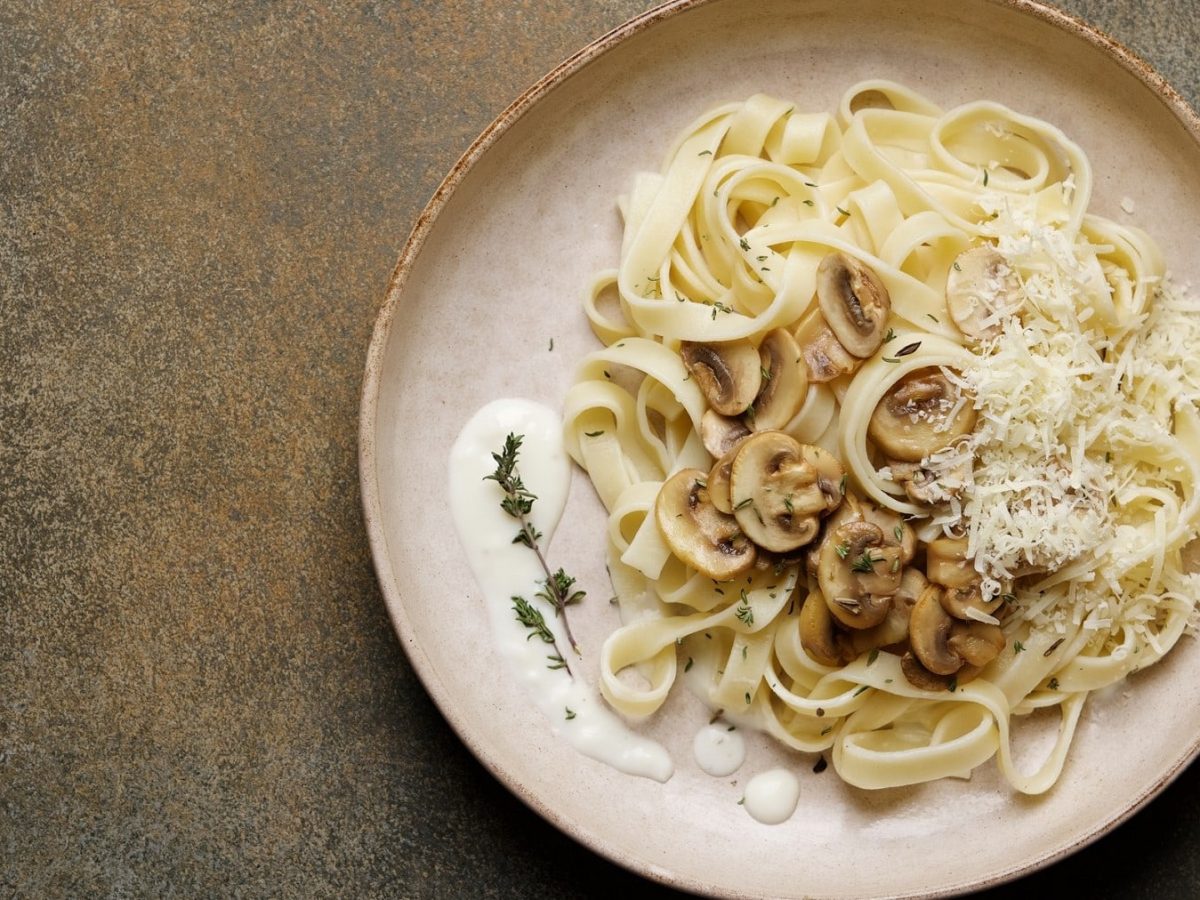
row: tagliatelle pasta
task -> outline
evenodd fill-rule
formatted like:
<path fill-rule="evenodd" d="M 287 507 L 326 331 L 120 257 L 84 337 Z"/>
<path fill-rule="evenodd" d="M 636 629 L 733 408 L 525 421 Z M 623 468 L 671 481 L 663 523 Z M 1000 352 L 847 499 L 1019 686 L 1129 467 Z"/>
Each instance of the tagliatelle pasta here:
<path fill-rule="evenodd" d="M 1043 792 L 1059 778 L 1087 695 L 1161 659 L 1194 618 L 1197 581 L 1183 557 L 1200 524 L 1200 364 L 1190 350 L 1200 338 L 1200 307 L 1165 284 L 1162 255 L 1147 234 L 1088 212 L 1093 176 L 1086 154 L 1054 126 L 985 101 L 944 110 L 899 84 L 873 80 L 848 89 L 835 114 L 805 111 L 763 94 L 705 113 L 674 140 L 661 173 L 640 173 L 620 206 L 625 228 L 618 269 L 596 275 L 583 308 L 603 347 L 584 359 L 564 402 L 565 444 L 608 510 L 608 564 L 624 623 L 605 641 L 600 660 L 602 694 L 629 717 L 655 713 L 682 672 L 712 706 L 802 751 L 828 751 L 840 777 L 859 787 L 882 788 L 962 775 L 994 757 L 1005 778 L 1021 793 Z M 718 558 L 734 575 L 714 579 L 681 547 L 665 505 L 674 490 L 692 513 L 730 477 L 770 432 L 774 457 L 808 473 L 808 508 L 792 487 L 739 500 L 736 489 L 706 520 Z M 1032 772 L 1014 764 L 1010 732 L 1016 717 L 1056 707 L 1062 719 L 1053 748 Z M 750 355 L 748 398 L 717 415 L 706 352 Z M 779 425 L 760 429 L 754 417 L 782 372 L 803 387 Z M 831 322 L 822 284 L 848 290 L 848 324 Z M 875 602 L 901 631 L 869 643 L 884 625 L 864 626 Z M 778 524 L 804 534 L 782 550 L 760 536 Z M 901 610 L 901 577 L 912 567 L 919 586 Z M 949 634 L 959 668 L 938 669 Z M 865 351 L 852 332 L 887 328 Z M 846 597 L 828 587 L 834 578 L 859 579 Z M 910 430 L 926 439 L 926 450 L 905 449 Z M 795 360 L 779 360 L 780 348 L 797 348 Z M 718 449 L 712 427 L 729 430 Z"/>

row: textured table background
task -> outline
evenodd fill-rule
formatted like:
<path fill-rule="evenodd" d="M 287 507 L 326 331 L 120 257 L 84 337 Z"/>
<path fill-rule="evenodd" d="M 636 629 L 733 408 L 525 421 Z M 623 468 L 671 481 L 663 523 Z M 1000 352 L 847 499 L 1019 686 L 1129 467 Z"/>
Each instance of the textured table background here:
<path fill-rule="evenodd" d="M 0 7 L 0 751 L 0 896 L 221 896 L 594 897 L 642 884 L 556 833 L 520 805 L 468 755 L 429 700 L 397 646 L 373 577 L 359 508 L 355 451 L 359 382 L 371 325 L 407 231 L 440 179 L 472 139 L 521 90 L 583 44 L 651 5 L 643 0 L 304 4 L 299 2 L 54 2 Z M 1194 767 L 1142 814 L 1089 850 L 993 897 L 1059 887 L 1087 896 L 1156 897 L 1200 894 L 1200 769 Z M 1150 60 L 1194 103 L 1200 98 L 1199 28 L 1191 0 L 1073 0 L 1062 5 L 1119 37 Z"/>

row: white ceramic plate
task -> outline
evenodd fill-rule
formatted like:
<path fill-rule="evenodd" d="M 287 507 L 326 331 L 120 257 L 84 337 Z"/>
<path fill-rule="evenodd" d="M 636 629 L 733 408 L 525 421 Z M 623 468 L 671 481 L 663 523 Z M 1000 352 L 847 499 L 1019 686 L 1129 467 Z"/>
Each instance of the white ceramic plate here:
<path fill-rule="evenodd" d="M 706 713 L 679 688 L 645 731 L 671 750 L 677 773 L 664 785 L 620 774 L 558 741 L 498 658 L 447 509 L 447 454 L 460 426 L 481 405 L 502 395 L 532 398 L 558 409 L 578 358 L 597 347 L 578 304 L 589 273 L 616 264 L 620 233 L 615 199 L 639 169 L 657 169 L 670 138 L 705 107 L 762 91 L 790 99 L 801 109 L 832 110 L 845 87 L 868 76 L 901 80 L 944 106 L 986 97 L 1058 124 L 1087 150 L 1098 175 L 1093 209 L 1122 221 L 1122 198 L 1136 200 L 1134 220 L 1154 233 L 1180 276 L 1198 276 L 1186 244 L 1200 229 L 1200 126 L 1179 98 L 1127 52 L 1065 17 L 1026 3 L 977 0 L 758 2 L 716 1 L 672 4 L 630 23 L 574 57 L 523 96 L 471 147 L 420 218 L 397 269 L 369 351 L 362 407 L 360 466 L 367 523 L 378 574 L 392 619 L 416 670 L 454 728 L 489 769 L 543 816 L 596 851 L 645 875 L 693 891 L 735 896 L 850 897 L 950 893 L 1003 881 L 1071 852 L 1123 820 L 1161 789 L 1195 755 L 1200 744 L 1200 655 L 1189 639 L 1165 663 L 1090 701 L 1063 778 L 1049 795 L 1033 799 L 1013 795 L 988 763 L 971 779 L 872 793 L 845 787 L 833 773 L 809 774 L 814 759 L 751 738 L 746 766 L 728 780 L 702 775 L 691 758 L 691 739 Z M 587 655 L 579 669 L 594 682 L 596 652 L 616 620 L 603 567 L 603 513 L 585 477 L 577 473 L 563 526 L 550 552 L 592 595 L 572 618 Z M 778 764 L 802 774 L 802 801 L 790 822 L 772 828 L 755 823 L 738 803 L 745 778 Z"/>

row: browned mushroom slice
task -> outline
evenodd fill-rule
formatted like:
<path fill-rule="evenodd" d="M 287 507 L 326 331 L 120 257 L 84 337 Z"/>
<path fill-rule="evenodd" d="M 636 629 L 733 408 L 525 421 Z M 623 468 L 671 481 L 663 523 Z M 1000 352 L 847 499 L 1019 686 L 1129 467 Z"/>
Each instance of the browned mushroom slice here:
<path fill-rule="evenodd" d="M 984 667 L 979 665 L 964 664 L 954 676 L 954 682 L 956 686 L 962 686 L 972 681 L 979 675 Z"/>
<path fill-rule="evenodd" d="M 955 467 L 943 475 L 916 463 L 889 460 L 888 467 L 895 482 L 902 485 L 908 497 L 916 503 L 926 506 L 931 506 L 948 501 L 953 497 L 961 496 L 969 481 L 970 475 L 969 465 L 965 463 Z"/>
<path fill-rule="evenodd" d="M 846 594 L 826 597 L 826 605 L 837 621 L 848 628 L 857 630 L 874 628 L 885 620 L 890 608 L 891 598 L 887 595 L 864 594 L 857 596 Z"/>
<path fill-rule="evenodd" d="M 707 409 L 702 416 L 700 432 L 702 442 L 708 452 L 715 458 L 720 458 L 733 449 L 751 432 L 740 417 L 724 416 L 712 409 Z"/>
<path fill-rule="evenodd" d="M 819 308 L 815 308 L 801 320 L 794 333 L 806 370 L 808 381 L 812 383 L 826 383 L 842 375 L 855 371 L 862 361 L 847 352 L 824 320 Z"/>
<path fill-rule="evenodd" d="M 859 520 L 852 520 L 828 531 L 820 548 L 817 569 L 818 581 L 830 611 L 841 624 L 853 629 L 873 628 L 883 621 L 890 607 L 891 597 L 899 587 L 901 578 L 898 547 L 886 545 L 881 530 L 873 524 Z"/>
<path fill-rule="evenodd" d="M 800 444 L 802 458 L 816 470 L 818 477 L 818 486 L 825 500 L 825 512 L 831 512 L 839 507 L 844 498 L 846 474 L 844 468 L 838 459 L 830 452 L 816 445 Z"/>
<path fill-rule="evenodd" d="M 931 584 L 922 594 L 913 608 L 909 623 L 909 639 L 913 652 L 924 667 L 935 674 L 948 676 L 960 672 L 965 667 L 979 669 L 994 660 L 1006 644 L 1000 626 L 988 623 L 955 621 L 943 608 L 941 588 Z"/>
<path fill-rule="evenodd" d="M 760 389 L 762 377 L 758 351 L 747 339 L 729 342 L 707 343 L 683 342 L 681 346 L 682 359 L 708 401 L 710 407 L 726 417 L 740 415 L 750 406 Z"/>
<path fill-rule="evenodd" d="M 958 256 L 949 270 L 946 285 L 946 301 L 951 318 L 966 337 L 978 340 L 986 340 L 999 334 L 1001 326 L 998 316 L 1010 315 L 1018 309 L 1021 301 L 1013 273 L 1004 258 L 990 244 L 969 249 Z"/>
<path fill-rule="evenodd" d="M 1004 634 L 998 625 L 979 622 L 957 622 L 953 627 L 948 643 L 949 648 L 961 658 L 965 665 L 983 667 L 996 658 L 1006 645 Z"/>
<path fill-rule="evenodd" d="M 935 674 L 922 665 L 911 651 L 903 654 L 901 658 L 901 669 L 907 681 L 918 689 L 929 691 L 944 691 L 948 689 L 950 684 L 950 677 Z"/>
<path fill-rule="evenodd" d="M 885 542 L 899 547 L 901 565 L 907 565 L 913 558 L 916 548 L 916 534 L 907 523 L 902 515 L 879 507 L 872 503 L 864 502 L 861 506 L 863 519 L 879 527 L 883 534 Z"/>
<path fill-rule="evenodd" d="M 800 350 L 791 334 L 785 329 L 777 328 L 767 334 L 759 347 L 762 381 L 762 386 L 752 405 L 753 415 L 747 414 L 751 426 L 755 432 L 781 429 L 794 417 L 804 399 L 808 381 L 806 368 L 801 358 Z"/>
<path fill-rule="evenodd" d="M 804 457 L 804 446 L 783 432 L 763 432 L 746 439 L 737 450 L 731 469 L 731 493 L 735 517 L 745 534 L 761 548 L 782 553 L 794 550 L 812 541 L 819 530 L 819 515 L 828 509 L 828 498 L 821 485 L 821 474 Z"/>
<path fill-rule="evenodd" d="M 806 652 L 817 662 L 822 665 L 834 667 L 845 665 L 854 658 L 854 651 L 848 647 L 842 636 L 837 633 L 834 621 L 830 614 L 826 604 L 818 594 L 810 593 L 805 599 L 800 615 L 799 628 L 801 643 Z"/>
<path fill-rule="evenodd" d="M 879 625 L 865 631 L 851 633 L 851 640 L 854 647 L 860 653 L 867 650 L 883 647 L 907 649 L 909 622 L 912 608 L 928 583 L 925 578 L 918 569 L 910 567 L 903 570 L 900 586 L 891 597 L 891 603 L 884 621 Z"/>
<path fill-rule="evenodd" d="M 864 501 L 848 490 L 844 495 L 842 502 L 828 518 L 826 529 L 827 533 L 838 527 L 851 521 L 865 520 L 863 513 Z"/>
<path fill-rule="evenodd" d="M 889 294 L 881 279 L 873 270 L 860 261 L 844 253 L 836 252 L 826 256 L 818 266 L 816 284 L 818 301 L 823 317 L 845 350 L 856 357 L 863 358 L 871 356 L 882 344 L 891 307 Z"/>
<path fill-rule="evenodd" d="M 935 474 L 929 469 L 921 467 L 919 464 L 889 459 L 887 467 L 890 472 L 892 480 L 903 487 L 906 493 L 914 502 L 926 505 L 933 505 L 940 502 L 944 499 L 937 487 Z"/>
<path fill-rule="evenodd" d="M 928 671 L 911 651 L 903 654 L 901 661 L 901 670 L 908 682 L 919 689 L 930 691 L 947 691 L 969 682 L 979 675 L 981 667 L 965 665 L 952 675 L 948 676 L 938 675 Z"/>
<path fill-rule="evenodd" d="M 931 540 L 926 545 L 926 573 L 930 581 L 951 588 L 967 588 L 979 581 L 979 573 L 975 570 L 973 562 L 967 557 L 968 543 L 966 538 L 943 538 Z"/>
<path fill-rule="evenodd" d="M 710 578 L 720 581 L 729 580 L 749 570 L 754 564 L 757 550 L 742 532 L 734 518 L 717 510 L 711 502 L 706 485 L 706 473 L 697 469 L 685 469 L 678 472 L 664 483 L 655 501 L 656 521 L 667 545 L 680 560 Z"/>
<path fill-rule="evenodd" d="M 950 444 L 954 439 L 970 432 L 974 427 L 976 414 L 970 400 L 964 401 L 960 390 L 939 371 L 932 369 L 922 369 L 902 379 L 883 397 L 872 414 L 868 429 L 869 436 L 887 456 L 907 462 L 918 462 Z"/>
<path fill-rule="evenodd" d="M 720 512 L 732 515 L 733 511 L 730 489 L 730 478 L 732 463 L 736 453 L 736 447 L 717 460 L 708 474 L 707 487 L 710 501 Z"/>
<path fill-rule="evenodd" d="M 878 625 L 868 629 L 851 631 L 847 637 L 856 655 L 876 649 L 901 645 L 906 641 L 908 633 L 908 614 L 895 608 L 894 598 L 883 621 Z"/>
<path fill-rule="evenodd" d="M 903 570 L 899 587 L 893 597 L 893 607 L 902 610 L 906 621 L 911 613 L 912 608 L 928 585 L 928 581 L 922 573 L 915 566 Z"/>
<path fill-rule="evenodd" d="M 804 564 L 803 550 L 784 553 L 776 553 L 759 547 L 754 569 L 760 572 L 770 572 L 774 578 L 780 578 L 790 569 Z"/>
<path fill-rule="evenodd" d="M 909 622 L 909 639 L 912 650 L 922 665 L 931 672 L 938 675 L 952 675 L 963 666 L 963 658 L 948 644 L 954 620 L 943 610 L 940 601 L 941 589 L 934 585 L 929 585 L 913 607 Z"/>
<path fill-rule="evenodd" d="M 960 620 L 979 621 L 968 612 L 972 610 L 985 615 L 993 615 L 1003 602 L 1002 597 L 998 595 L 990 600 L 984 600 L 982 593 L 980 583 L 976 581 L 965 586 L 947 588 L 941 599 L 942 605 L 946 612 Z"/>

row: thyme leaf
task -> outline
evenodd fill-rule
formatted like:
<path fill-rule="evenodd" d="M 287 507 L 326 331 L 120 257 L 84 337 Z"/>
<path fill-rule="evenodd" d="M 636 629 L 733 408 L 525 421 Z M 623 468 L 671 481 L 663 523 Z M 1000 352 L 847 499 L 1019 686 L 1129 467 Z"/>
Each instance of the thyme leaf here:
<path fill-rule="evenodd" d="M 875 564 L 883 560 L 883 557 L 877 557 L 873 556 L 871 551 L 868 547 L 851 565 L 851 571 L 858 573 L 871 573 Z"/>
<path fill-rule="evenodd" d="M 749 603 L 748 597 L 745 590 L 741 591 L 741 602 L 736 609 L 735 614 L 736 618 L 747 626 L 752 626 L 754 622 L 753 610 Z"/>

